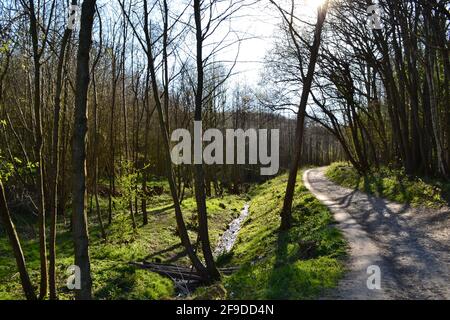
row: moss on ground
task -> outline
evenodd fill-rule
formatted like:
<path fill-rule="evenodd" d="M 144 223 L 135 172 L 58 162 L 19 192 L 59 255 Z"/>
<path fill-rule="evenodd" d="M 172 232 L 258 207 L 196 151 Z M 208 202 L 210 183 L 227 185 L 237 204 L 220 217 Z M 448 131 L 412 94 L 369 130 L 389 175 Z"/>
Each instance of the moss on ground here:
<path fill-rule="evenodd" d="M 440 207 L 449 203 L 450 197 L 450 183 L 446 183 L 435 179 L 408 176 L 401 170 L 389 169 L 385 167 L 381 168 L 375 172 L 371 172 L 366 176 L 361 176 L 349 163 L 343 162 L 339 162 L 331 164 L 326 172 L 326 176 L 332 181 L 345 187 L 357 189 L 384 198 L 401 203 L 408 203 L 414 206 L 424 205 L 430 207 Z"/>

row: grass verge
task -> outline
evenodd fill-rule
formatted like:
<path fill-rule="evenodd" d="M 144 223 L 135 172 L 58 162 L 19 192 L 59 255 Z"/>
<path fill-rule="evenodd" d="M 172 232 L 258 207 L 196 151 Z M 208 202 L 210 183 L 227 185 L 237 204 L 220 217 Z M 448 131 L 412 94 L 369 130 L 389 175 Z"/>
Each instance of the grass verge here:
<path fill-rule="evenodd" d="M 356 170 L 348 163 L 344 162 L 339 162 L 331 164 L 326 172 L 326 176 L 332 181 L 342 186 L 355 189 L 394 201 L 401 203 L 407 203 L 416 206 L 440 207 L 449 203 L 450 197 L 450 184 L 434 179 L 407 176 L 403 170 L 395 170 L 384 167 L 365 176 L 360 176 Z"/>

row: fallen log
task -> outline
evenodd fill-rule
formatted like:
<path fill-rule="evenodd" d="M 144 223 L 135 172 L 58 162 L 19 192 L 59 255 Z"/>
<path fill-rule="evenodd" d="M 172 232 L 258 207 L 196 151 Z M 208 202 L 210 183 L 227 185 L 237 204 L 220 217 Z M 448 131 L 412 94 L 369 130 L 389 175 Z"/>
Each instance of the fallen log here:
<path fill-rule="evenodd" d="M 153 272 L 163 275 L 167 276 L 174 280 L 197 281 L 201 281 L 202 279 L 200 275 L 196 272 L 187 267 L 176 266 L 172 265 L 162 265 L 150 263 L 140 263 L 133 262 L 129 263 L 142 269 L 147 269 Z"/>
<path fill-rule="evenodd" d="M 191 267 L 182 266 L 170 264 L 154 263 L 145 261 L 141 262 L 130 262 L 130 264 L 143 269 L 147 269 L 151 271 L 159 274 L 168 276 L 173 279 L 180 280 L 184 280 L 201 281 L 202 279 L 200 275 Z M 226 275 L 230 275 L 240 269 L 237 267 L 228 267 L 226 268 L 219 268 L 220 272 Z"/>

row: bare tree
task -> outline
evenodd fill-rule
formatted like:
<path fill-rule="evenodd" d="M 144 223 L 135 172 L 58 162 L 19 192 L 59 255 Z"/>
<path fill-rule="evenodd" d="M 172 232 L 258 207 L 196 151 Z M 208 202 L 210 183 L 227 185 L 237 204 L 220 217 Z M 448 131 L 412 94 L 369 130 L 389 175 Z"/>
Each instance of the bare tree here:
<path fill-rule="evenodd" d="M 28 13 L 30 22 L 30 33 L 32 41 L 34 69 L 34 98 L 35 136 L 35 154 L 37 158 L 38 166 L 38 181 L 37 185 L 38 195 L 39 227 L 39 235 L 41 267 L 40 299 L 44 299 L 47 295 L 48 287 L 47 247 L 46 238 L 46 230 L 45 221 L 46 213 L 44 192 L 44 164 L 42 152 L 43 152 L 42 117 L 41 96 L 41 59 L 46 47 L 50 24 L 52 21 L 55 5 L 55 1 L 52 1 L 48 21 L 46 25 L 43 34 L 39 31 L 42 30 L 41 25 L 37 18 L 37 12 L 35 6 L 34 0 L 29 0 L 28 3 L 22 0 L 22 5 Z M 39 45 L 40 39 L 43 39 L 41 45 Z"/>
<path fill-rule="evenodd" d="M 79 44 L 77 59 L 75 108 L 75 114 L 73 134 L 72 153 L 73 178 L 72 201 L 72 228 L 75 250 L 75 264 L 80 268 L 81 274 L 81 289 L 75 291 L 75 295 L 76 299 L 84 300 L 92 298 L 92 284 L 89 251 L 89 241 L 86 210 L 85 209 L 85 198 L 86 174 L 85 170 L 86 152 L 85 140 L 87 131 L 87 98 L 90 79 L 89 70 L 90 51 L 92 44 L 92 32 L 94 19 L 96 0 L 85 0 L 82 5 L 80 21 Z"/>
<path fill-rule="evenodd" d="M 195 164 L 194 172 L 195 180 L 195 194 L 196 198 L 199 224 L 199 238 L 202 244 L 202 249 L 208 271 L 212 280 L 220 280 L 220 274 L 216 268 L 212 252 L 209 238 L 205 188 L 205 176 L 202 164 Z M 195 93 L 195 112 L 194 121 L 202 121 L 202 113 L 204 93 L 204 68 L 203 51 L 204 31 L 202 27 L 202 9 L 200 0 L 194 0 L 194 15 L 196 34 L 196 55 L 197 77 L 197 85 Z"/>
<path fill-rule="evenodd" d="M 314 32 L 314 39 L 310 49 L 310 56 L 306 75 L 303 80 L 303 84 L 301 98 L 297 113 L 297 122 L 294 142 L 295 146 L 289 173 L 288 181 L 283 206 L 281 213 L 281 222 L 280 229 L 285 230 L 289 229 L 291 225 L 292 216 L 291 212 L 294 193 L 302 147 L 304 129 L 304 125 L 306 114 L 306 108 L 308 101 L 313 80 L 315 68 L 318 56 L 321 40 L 322 31 L 328 8 L 328 0 L 322 5 L 318 9 L 317 19 Z M 294 14 L 295 4 L 293 0 L 291 0 L 291 7 L 288 12 L 275 2 L 271 0 L 272 4 L 280 11 L 284 21 L 287 25 L 290 38 L 294 44 L 297 51 L 300 67 L 300 69 L 303 65 L 302 58 L 300 51 L 301 43 L 301 37 L 295 28 L 294 22 L 296 19 Z"/>
<path fill-rule="evenodd" d="M 155 43 L 152 39 L 149 21 L 149 16 L 150 12 L 147 0 L 144 0 L 143 4 L 143 30 L 145 38 L 141 39 L 134 25 L 130 23 L 134 33 L 146 54 L 149 71 L 151 79 L 152 91 L 154 100 L 158 114 L 159 123 L 164 145 L 164 155 L 167 162 L 167 177 L 169 184 L 171 194 L 174 204 L 178 233 L 179 233 L 181 241 L 193 265 L 199 274 L 201 274 L 205 281 L 209 281 L 210 277 L 207 270 L 200 260 L 195 252 L 188 235 L 186 225 L 184 221 L 180 204 L 173 174 L 173 169 L 170 152 L 170 143 L 164 116 L 163 104 L 160 98 L 160 92 L 158 84 L 158 78 L 156 74 L 155 57 L 154 58 Z M 130 16 L 125 10 L 123 2 L 120 2 L 123 12 L 130 21 Z"/>
<path fill-rule="evenodd" d="M 61 42 L 60 50 L 58 55 L 58 59 L 54 103 L 53 138 L 52 151 L 52 167 L 50 181 L 50 208 L 49 208 L 51 220 L 49 239 L 49 283 L 50 299 L 57 299 L 56 284 L 56 269 L 55 265 L 56 257 L 56 231 L 57 219 L 58 197 L 59 161 L 59 151 L 60 143 L 59 139 L 60 135 L 60 121 L 61 99 L 63 84 L 63 70 L 67 47 L 72 34 L 72 28 L 66 27 Z M 76 6 L 78 1 L 72 0 L 71 4 Z"/>

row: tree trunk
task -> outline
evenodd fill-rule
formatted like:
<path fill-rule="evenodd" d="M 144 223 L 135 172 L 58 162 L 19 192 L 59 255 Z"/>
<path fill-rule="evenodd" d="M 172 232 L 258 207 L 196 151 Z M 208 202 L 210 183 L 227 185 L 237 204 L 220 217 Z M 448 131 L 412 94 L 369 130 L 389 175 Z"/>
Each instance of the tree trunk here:
<path fill-rule="evenodd" d="M 50 299 L 54 300 L 57 299 L 56 282 L 56 268 L 55 264 L 56 256 L 56 231 L 57 219 L 58 197 L 59 159 L 59 150 L 60 120 L 61 97 L 63 82 L 63 69 L 67 45 L 72 34 L 72 30 L 70 28 L 66 28 L 62 40 L 58 60 L 56 85 L 54 101 L 53 141 L 52 148 L 52 165 L 50 187 L 50 208 L 49 208 L 51 220 L 49 246 L 49 283 Z M 76 5 L 77 1 L 73 0 L 71 5 Z"/>
<path fill-rule="evenodd" d="M 146 124 L 145 122 L 144 152 L 143 168 L 142 177 L 142 194 L 141 205 L 143 217 L 143 225 L 147 225 L 148 223 L 147 200 L 146 202 L 147 196 L 147 190 L 148 170 L 147 166 L 148 164 L 148 159 L 149 137 L 151 114 L 149 113 L 148 96 L 148 86 L 149 76 L 147 72 L 146 82 L 145 99 L 144 103 L 146 119 L 145 117 Z"/>
<path fill-rule="evenodd" d="M 41 88 L 40 84 L 41 78 L 41 61 L 42 49 L 39 49 L 39 42 L 38 25 L 35 8 L 33 0 L 29 0 L 30 20 L 30 32 L 32 39 L 34 70 L 34 105 L 35 127 L 35 154 L 38 163 L 37 178 L 38 204 L 38 219 L 39 233 L 40 255 L 40 266 L 41 276 L 39 296 L 41 300 L 46 297 L 48 288 L 47 249 L 46 239 L 45 216 L 44 181 L 44 166 L 42 153 L 43 145 L 42 126 L 41 103 Z"/>
<path fill-rule="evenodd" d="M 306 78 L 303 84 L 302 94 L 297 116 L 294 153 L 290 168 L 288 180 L 283 206 L 281 213 L 281 221 L 280 230 L 286 230 L 291 227 L 292 213 L 291 214 L 294 193 L 302 147 L 303 134 L 304 130 L 304 123 L 306 112 L 306 108 L 312 83 L 319 50 L 321 42 L 321 35 L 327 12 L 328 6 L 328 0 L 319 10 L 316 24 L 313 44 L 311 48 L 311 54 Z"/>
<path fill-rule="evenodd" d="M 73 180 L 72 227 L 75 251 L 75 264 L 80 268 L 81 274 L 81 288 L 74 291 L 76 300 L 88 300 L 92 298 L 92 285 L 89 252 L 89 243 L 87 219 L 85 208 L 85 193 L 86 175 L 85 171 L 86 149 L 85 141 L 87 129 L 87 96 L 89 84 L 89 55 L 92 43 L 92 32 L 94 17 L 96 0 L 85 0 L 82 5 L 81 24 L 79 35 L 79 46 L 77 60 L 75 107 L 72 152 Z"/>
<path fill-rule="evenodd" d="M 441 136 L 439 121 L 438 103 L 437 103 L 435 78 L 434 73 L 436 54 L 434 47 L 434 35 L 432 34 L 433 30 L 431 24 L 432 15 L 431 10 L 428 6 L 425 13 L 425 27 L 427 38 L 427 42 L 425 52 L 426 59 L 425 62 L 425 71 L 429 94 L 429 100 L 431 119 L 433 133 L 436 146 L 437 166 L 438 173 L 439 173 L 444 177 L 448 177 L 447 167 L 445 163 L 445 156 Z"/>
<path fill-rule="evenodd" d="M 0 181 L 0 218 L 3 225 L 9 238 L 13 251 L 16 261 L 20 276 L 22 287 L 25 295 L 28 300 L 36 300 L 37 298 L 31 282 L 29 276 L 27 269 L 25 260 L 21 246 L 19 238 L 12 220 L 7 206 L 4 188 L 1 179 Z"/>
<path fill-rule="evenodd" d="M 93 132 L 94 130 L 93 152 L 94 171 L 93 184 L 93 190 L 96 206 L 96 212 L 102 238 L 103 238 L 106 242 L 107 238 L 102 217 L 98 194 L 99 165 L 98 164 L 98 135 L 99 137 L 98 128 L 98 106 L 97 91 L 96 80 L 94 71 L 95 67 L 93 69 L 92 81 L 93 87 L 93 118 L 94 125 Z M 100 47 L 98 59 L 100 56 L 101 49 Z M 94 62 L 94 63 L 94 67 L 98 61 Z"/>
<path fill-rule="evenodd" d="M 112 219 L 114 202 L 113 197 L 115 193 L 115 151 L 114 130 L 115 116 L 116 94 L 118 77 L 119 75 L 116 76 L 116 57 L 114 51 L 112 53 L 112 89 L 112 95 L 110 129 L 110 152 L 111 152 L 109 161 L 110 161 L 109 183 L 108 204 L 108 225 L 112 224 Z"/>
<path fill-rule="evenodd" d="M 209 276 L 207 270 L 196 254 L 191 243 L 183 217 L 174 178 L 170 150 L 170 144 L 166 125 L 164 118 L 163 107 L 160 98 L 158 84 L 158 79 L 156 75 L 154 58 L 153 53 L 153 43 L 151 39 L 148 21 L 149 17 L 148 6 L 148 1 L 144 0 L 144 28 L 146 47 L 147 60 L 151 78 L 153 96 L 156 106 L 161 132 L 163 139 L 163 150 L 167 165 L 166 163 L 167 176 L 171 194 L 174 204 L 175 214 L 178 232 L 182 243 L 193 265 L 197 271 L 205 281 L 209 281 Z"/>
<path fill-rule="evenodd" d="M 197 205 L 199 228 L 199 234 L 202 245 L 202 250 L 211 281 L 220 280 L 220 274 L 216 266 L 212 253 L 209 236 L 206 201 L 205 186 L 205 174 L 202 164 L 194 164 L 195 188 L 195 194 Z M 196 52 L 197 70 L 197 89 L 195 93 L 195 111 L 194 120 L 202 122 L 202 111 L 204 83 L 203 48 L 203 33 L 201 19 L 201 0 L 194 0 L 194 14 L 196 29 L 196 34 L 197 48 Z"/>

